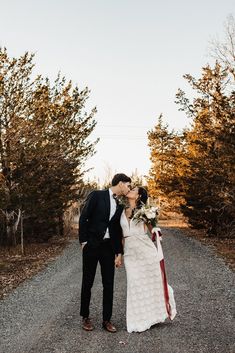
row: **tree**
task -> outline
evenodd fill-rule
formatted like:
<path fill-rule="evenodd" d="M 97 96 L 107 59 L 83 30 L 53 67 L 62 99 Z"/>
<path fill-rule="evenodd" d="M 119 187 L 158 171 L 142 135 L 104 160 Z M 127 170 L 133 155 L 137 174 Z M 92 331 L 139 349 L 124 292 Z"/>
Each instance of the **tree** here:
<path fill-rule="evenodd" d="M 235 79 L 235 21 L 233 16 L 229 15 L 227 18 L 225 25 L 225 37 L 223 41 L 221 41 L 217 39 L 212 40 L 211 45 L 211 54 L 223 68 L 227 69 L 230 74 L 231 74 L 233 78 L 233 82 Z"/>
<path fill-rule="evenodd" d="M 150 175 L 148 179 L 148 186 L 150 194 L 153 198 L 157 199 L 159 204 L 163 204 L 165 208 L 175 208 L 179 205 L 179 201 L 181 198 L 182 185 L 180 185 L 178 176 L 182 174 L 182 168 L 184 168 L 184 146 L 183 139 L 181 135 L 169 130 L 168 125 L 163 123 L 162 115 L 160 115 L 154 129 L 148 132 L 149 145 L 150 149 L 150 157 L 152 164 L 150 171 Z"/>
<path fill-rule="evenodd" d="M 6 214 L 20 210 L 25 212 L 25 229 L 28 236 L 46 239 L 56 233 L 63 234 L 63 212 L 76 197 L 78 188 L 83 185 L 84 163 L 94 152 L 96 141 L 90 143 L 88 139 L 96 124 L 94 117 L 96 111 L 95 107 L 89 114 L 84 111 L 86 101 L 90 95 L 87 88 L 81 91 L 77 87 L 73 87 L 71 81 L 67 82 L 65 78 L 59 75 L 53 84 L 46 78 L 39 76 L 35 79 L 31 78 L 33 66 L 33 56 L 27 53 L 18 59 L 10 59 L 5 48 L 1 50 L 0 85 L 1 89 L 0 112 L 0 170 L 4 177 L 0 190 L 4 187 L 4 191 L 7 196 L 5 203 L 1 206 L 2 212 Z M 6 234 L 2 242 L 15 243 L 15 239 L 12 232 Z"/>
<path fill-rule="evenodd" d="M 147 188 L 145 177 L 139 174 L 137 167 L 131 174 L 130 176 L 132 183 L 133 186 L 141 186 Z"/>
<path fill-rule="evenodd" d="M 189 222 L 195 227 L 207 228 L 209 235 L 234 234 L 235 198 L 234 188 L 235 162 L 235 157 L 234 153 L 235 147 L 235 94 L 229 91 L 227 85 L 231 83 L 228 79 L 230 72 L 228 68 L 224 69 L 217 63 L 213 69 L 209 65 L 203 68 L 202 77 L 197 80 L 190 75 L 184 76 L 197 93 L 197 97 L 190 103 L 184 92 L 180 90 L 177 95 L 177 102 L 186 113 L 193 118 L 193 124 L 191 130 L 188 130 L 186 134 L 187 158 L 189 163 L 187 175 L 182 176 L 183 183 L 186 187 L 184 196 L 186 203 L 182 208 L 185 215 L 189 218 Z"/>
<path fill-rule="evenodd" d="M 174 132 L 169 132 L 168 127 L 163 125 L 161 117 L 153 131 L 149 132 L 149 143 L 151 151 L 151 158 L 152 164 L 149 181 L 149 188 L 155 197 L 160 196 L 168 200 L 172 197 L 180 201 L 183 214 L 188 217 L 189 222 L 193 227 L 206 229 L 210 236 L 235 236 L 235 117 L 235 93 L 234 89 L 235 77 L 235 24 L 234 19 L 231 15 L 227 20 L 225 31 L 226 35 L 224 42 L 214 41 L 212 51 L 216 61 L 214 66 L 208 65 L 202 69 L 202 76 L 197 79 L 188 74 L 184 76 L 194 91 L 194 98 L 191 102 L 180 88 L 175 99 L 180 108 L 192 121 L 190 128 L 184 130 L 181 135 Z"/>
<path fill-rule="evenodd" d="M 4 215 L 5 225 L 5 243 L 17 244 L 15 235 L 17 227 L 18 217 L 14 217 L 20 213 L 20 193 L 19 186 L 13 175 L 19 156 L 20 151 L 18 147 L 18 141 L 16 132 L 21 129 L 24 130 L 23 118 L 27 113 L 27 103 L 30 95 L 32 83 L 29 82 L 29 77 L 32 71 L 33 66 L 32 62 L 33 56 L 27 53 L 18 59 L 9 59 L 6 49 L 0 49 L 0 137 L 0 170 L 2 175 L 1 190 L 4 196 L 1 214 Z"/>

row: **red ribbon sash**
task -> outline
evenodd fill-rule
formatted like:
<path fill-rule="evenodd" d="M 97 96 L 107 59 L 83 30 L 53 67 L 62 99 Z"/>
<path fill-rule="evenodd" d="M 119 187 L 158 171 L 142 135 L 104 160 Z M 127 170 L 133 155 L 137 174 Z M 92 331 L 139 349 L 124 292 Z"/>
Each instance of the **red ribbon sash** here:
<path fill-rule="evenodd" d="M 162 280 L 163 282 L 164 296 L 166 308 L 169 319 L 171 319 L 171 316 L 172 312 L 169 300 L 169 295 L 167 279 L 165 267 L 164 257 L 161 261 L 160 259 L 160 265 Z M 156 241 L 156 237 L 158 236 L 159 238 L 161 235 L 160 231 L 156 233 L 160 233 L 160 234 L 156 234 L 154 231 L 152 234 L 152 229 L 154 228 L 150 225 L 147 225 L 147 226 L 149 230 L 152 235 L 151 239 L 153 240 L 151 241 Z"/>

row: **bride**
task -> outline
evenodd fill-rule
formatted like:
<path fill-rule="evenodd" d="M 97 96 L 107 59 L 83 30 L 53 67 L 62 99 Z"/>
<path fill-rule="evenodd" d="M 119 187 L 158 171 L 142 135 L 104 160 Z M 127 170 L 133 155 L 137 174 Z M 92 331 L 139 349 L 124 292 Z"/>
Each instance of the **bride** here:
<path fill-rule="evenodd" d="M 136 187 L 126 194 L 130 205 L 123 212 L 121 216 L 120 223 L 123 232 L 124 244 L 124 261 L 127 278 L 127 301 L 126 310 L 127 332 L 141 332 L 148 329 L 153 325 L 164 321 L 169 317 L 172 321 L 176 314 L 176 309 L 173 292 L 173 289 L 167 284 L 165 274 L 161 265 L 163 261 L 162 251 L 159 239 L 157 240 L 158 250 L 147 234 L 147 226 L 142 222 L 137 222 L 133 217 L 137 209 L 141 207 L 143 203 L 146 204 L 148 196 L 146 190 L 141 187 Z"/>

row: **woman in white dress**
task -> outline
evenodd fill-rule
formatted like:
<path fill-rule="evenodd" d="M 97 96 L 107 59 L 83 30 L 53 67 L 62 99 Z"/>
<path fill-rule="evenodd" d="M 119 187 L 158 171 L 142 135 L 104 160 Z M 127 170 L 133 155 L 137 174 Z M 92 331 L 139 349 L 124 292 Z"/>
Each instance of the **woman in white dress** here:
<path fill-rule="evenodd" d="M 129 203 L 129 207 L 125 208 L 121 216 L 120 223 L 122 228 L 124 241 L 124 261 L 127 277 L 127 303 L 126 310 L 127 332 L 141 332 L 147 330 L 153 325 L 164 321 L 169 317 L 172 321 L 176 314 L 176 310 L 173 292 L 172 288 L 167 284 L 165 274 L 160 264 L 163 258 L 162 251 L 159 238 L 157 241 L 157 248 L 147 233 L 147 226 L 142 222 L 137 222 L 133 219 L 136 209 L 140 208 L 142 204 L 147 202 L 148 195 L 146 190 L 141 187 L 136 187 L 130 191 L 127 195 Z"/>

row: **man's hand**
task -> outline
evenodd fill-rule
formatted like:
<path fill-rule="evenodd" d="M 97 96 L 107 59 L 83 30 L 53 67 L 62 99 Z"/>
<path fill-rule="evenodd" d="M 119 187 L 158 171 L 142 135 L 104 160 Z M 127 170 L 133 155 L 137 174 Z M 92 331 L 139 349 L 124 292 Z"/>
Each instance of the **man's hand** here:
<path fill-rule="evenodd" d="M 122 263 L 122 254 L 117 254 L 119 255 L 115 255 L 115 267 L 117 268 L 121 267 Z"/>

